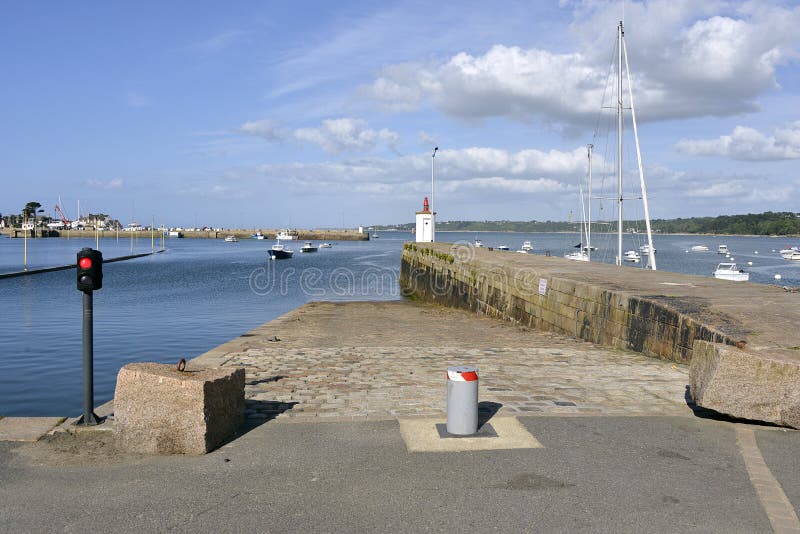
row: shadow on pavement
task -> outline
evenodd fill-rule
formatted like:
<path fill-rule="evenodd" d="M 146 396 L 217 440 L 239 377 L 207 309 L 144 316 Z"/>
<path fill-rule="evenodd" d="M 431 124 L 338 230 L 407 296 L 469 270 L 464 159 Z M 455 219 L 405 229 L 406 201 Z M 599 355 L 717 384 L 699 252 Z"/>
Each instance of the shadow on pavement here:
<path fill-rule="evenodd" d="M 486 423 L 504 406 L 500 403 L 489 401 L 482 401 L 478 403 L 478 430 Z"/>

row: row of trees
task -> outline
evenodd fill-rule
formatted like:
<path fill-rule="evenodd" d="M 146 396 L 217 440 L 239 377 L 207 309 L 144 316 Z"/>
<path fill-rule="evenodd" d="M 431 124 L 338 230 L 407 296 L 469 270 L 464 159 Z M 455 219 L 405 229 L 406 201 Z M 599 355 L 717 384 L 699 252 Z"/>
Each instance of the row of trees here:
<path fill-rule="evenodd" d="M 60 220 L 45 215 L 40 203 L 35 201 L 26 203 L 19 214 L 0 215 L 1 226 L 8 227 L 21 227 L 26 222 L 35 226 L 43 226 Z M 109 215 L 101 213 L 95 214 L 91 214 L 80 216 L 80 227 L 99 227 L 109 229 L 120 229 L 123 227 L 118 220 L 112 219 Z"/>
<path fill-rule="evenodd" d="M 759 214 L 733 215 L 729 216 L 664 219 L 651 220 L 653 231 L 663 233 L 711 234 L 752 235 L 800 235 L 800 214 L 789 212 L 767 212 Z M 568 232 L 575 231 L 576 223 L 564 221 L 444 221 L 435 223 L 437 230 L 450 231 L 484 231 L 547 232 Z M 374 226 L 380 230 L 410 230 L 414 228 L 414 223 L 392 226 Z M 623 227 L 627 229 L 636 228 L 642 231 L 644 227 L 643 221 L 624 221 Z M 607 222 L 598 222 L 603 227 L 599 231 L 608 231 L 613 227 Z"/>

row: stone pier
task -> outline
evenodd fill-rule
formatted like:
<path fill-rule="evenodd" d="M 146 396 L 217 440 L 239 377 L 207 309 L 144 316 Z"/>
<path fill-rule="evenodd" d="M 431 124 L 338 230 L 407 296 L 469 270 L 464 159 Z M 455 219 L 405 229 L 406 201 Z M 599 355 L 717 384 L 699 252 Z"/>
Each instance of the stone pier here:
<path fill-rule="evenodd" d="M 656 358 L 690 365 L 691 394 L 698 405 L 741 418 L 757 419 L 800 428 L 800 387 L 796 378 L 800 375 L 800 296 L 778 287 L 596 263 L 575 262 L 556 257 L 516 254 L 445 243 L 425 244 L 406 243 L 402 254 L 401 285 L 404 293 L 416 299 L 464 309 L 531 328 L 565 334 L 610 347 L 632 350 Z"/>

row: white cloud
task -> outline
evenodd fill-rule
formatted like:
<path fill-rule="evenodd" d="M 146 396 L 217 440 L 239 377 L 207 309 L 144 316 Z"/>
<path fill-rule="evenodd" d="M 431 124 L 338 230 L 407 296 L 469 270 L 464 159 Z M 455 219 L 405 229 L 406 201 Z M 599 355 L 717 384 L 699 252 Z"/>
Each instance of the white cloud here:
<path fill-rule="evenodd" d="M 757 110 L 756 97 L 776 86 L 776 67 L 791 58 L 800 39 L 800 7 L 755 6 L 748 4 L 728 16 L 708 16 L 710 9 L 720 7 L 709 3 L 667 0 L 626 5 L 626 31 L 638 116 L 642 121 L 710 115 L 724 116 Z M 430 101 L 445 114 L 464 119 L 478 119 L 501 116 L 521 120 L 540 118 L 558 123 L 580 123 L 595 118 L 600 108 L 608 70 L 608 59 L 613 49 L 618 3 L 593 2 L 576 5 L 576 15 L 582 22 L 572 28 L 581 35 L 603 36 L 603 42 L 586 39 L 578 51 L 562 52 L 497 45 L 478 55 L 461 52 L 437 64 L 398 64 L 385 67 L 371 84 L 361 90 L 392 111 L 408 111 Z"/>
<path fill-rule="evenodd" d="M 365 120 L 352 118 L 324 119 L 319 127 L 298 128 L 291 131 L 287 131 L 281 128 L 278 122 L 268 119 L 246 122 L 236 130 L 240 133 L 261 137 L 269 141 L 282 141 L 290 137 L 302 142 L 308 143 L 318 146 L 327 152 L 336 154 L 344 152 L 367 152 L 382 143 L 395 152 L 400 139 L 399 134 L 386 128 L 378 130 L 370 128 Z"/>
<path fill-rule="evenodd" d="M 245 122 L 237 129 L 241 133 L 261 137 L 270 141 L 279 141 L 285 138 L 286 134 L 280 127 L 279 123 L 276 121 L 268 119 L 264 119 L 262 120 Z"/>
<path fill-rule="evenodd" d="M 107 190 L 118 189 L 122 188 L 124 184 L 124 180 L 121 178 L 115 178 L 105 181 L 94 179 L 88 179 L 84 181 L 84 185 L 93 188 Z"/>
<path fill-rule="evenodd" d="M 793 159 L 800 158 L 800 120 L 783 128 L 777 128 L 772 136 L 768 136 L 750 127 L 737 126 L 730 135 L 723 135 L 716 139 L 702 140 L 693 140 L 685 139 L 678 142 L 676 147 L 679 151 L 696 156 L 715 156 L 746 161 L 763 161 Z"/>

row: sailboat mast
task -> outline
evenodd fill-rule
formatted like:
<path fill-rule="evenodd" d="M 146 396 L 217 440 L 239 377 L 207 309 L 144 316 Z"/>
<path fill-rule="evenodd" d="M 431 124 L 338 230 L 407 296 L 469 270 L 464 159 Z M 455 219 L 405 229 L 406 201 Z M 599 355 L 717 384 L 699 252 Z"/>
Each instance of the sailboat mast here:
<path fill-rule="evenodd" d="M 618 169 L 618 252 L 616 258 L 616 265 L 620 266 L 622 262 L 622 236 L 623 214 L 622 166 L 623 150 L 622 140 L 623 130 L 622 80 L 622 51 L 623 25 L 621 20 L 618 27 L 618 41 L 617 45 L 618 51 L 617 103 L 618 157 L 617 163 Z"/>
<path fill-rule="evenodd" d="M 627 47 L 623 39 L 623 47 L 626 71 L 628 82 L 628 89 L 636 151 L 639 176 L 642 195 L 649 251 L 648 260 L 648 265 L 652 270 L 656 270 L 656 266 L 655 249 L 653 245 L 647 193 L 643 172 L 643 167 L 636 120 L 635 110 L 627 51 Z"/>
<path fill-rule="evenodd" d="M 587 251 L 587 256 L 590 262 L 591 258 L 591 222 L 592 178 L 592 151 L 593 147 L 592 143 L 587 145 L 588 151 L 588 204 L 586 229 Z"/>

